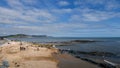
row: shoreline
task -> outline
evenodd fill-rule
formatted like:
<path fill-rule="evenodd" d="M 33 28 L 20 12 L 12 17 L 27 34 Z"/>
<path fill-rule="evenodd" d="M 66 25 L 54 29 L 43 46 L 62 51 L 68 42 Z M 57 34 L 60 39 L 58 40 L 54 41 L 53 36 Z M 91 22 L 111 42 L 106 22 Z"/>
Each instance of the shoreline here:
<path fill-rule="evenodd" d="M 9 52 L 6 53 L 10 53 L 6 56 L 10 55 L 16 55 L 14 56 L 12 57 L 10 56 L 10 58 L 8 57 L 10 59 L 16 56 L 17 54 L 18 56 L 22 56 L 22 58 L 21 57 L 17 58 L 19 57 L 16 58 L 17 60 L 21 58 L 22 62 L 25 61 L 29 61 L 29 62 L 27 62 L 26 64 L 29 64 L 29 63 L 30 62 L 29 60 L 32 60 L 32 62 L 30 64 L 31 64 L 33 62 L 37 62 L 36 63 L 39 61 L 36 60 L 40 60 L 39 62 L 44 60 L 44 62 L 48 63 L 46 61 L 54 62 L 56 63 L 52 66 L 56 66 L 52 68 L 64 68 L 69 67 L 69 68 L 71 67 L 72 68 L 73 65 L 74 67 L 77 66 L 81 67 L 81 65 L 81 64 L 78 63 L 84 62 L 83 63 L 85 64 L 82 64 L 83 65 L 82 67 L 86 68 L 89 68 L 91 66 L 93 68 L 97 68 L 101 67 L 105 68 L 105 66 L 107 66 L 106 64 L 96 62 L 87 58 L 83 58 L 82 56 L 82 58 L 79 56 L 74 56 L 74 54 L 70 53 L 72 51 L 68 50 L 64 50 L 63 51 L 59 49 L 57 48 L 56 47 L 54 44 L 41 44 L 30 42 L 20 41 L 6 40 L 9 42 L 7 42 L 1 46 L 0 47 L 0 54 L 1 52 L 1 47 L 6 50 L 6 48 L 8 48 Z M 49 56 L 43 55 L 45 54 L 41 55 L 37 55 L 37 57 L 35 54 L 39 54 L 39 52 L 42 52 L 47 53 L 46 50 L 50 50 L 48 52 L 50 53 L 46 54 Z M 1 60 L 1 54 L 0 56 L 0 61 L 2 61 L 6 60 L 5 58 Z M 42 49 L 46 49 L 45 51 L 41 51 Z M 31 52 L 31 50 L 34 50 L 32 51 L 33 53 L 33 54 L 29 53 Z M 24 54 L 24 57 L 23 56 L 23 55 L 20 55 L 20 53 Z M 71 60 L 72 64 L 68 62 Z M 12 50 L 9 50 L 11 48 L 12 46 Z M 4 55 L 4 53 L 3 51 L 2 55 Z M 62 52 L 65 51 L 66 51 L 66 53 Z M 112 65 L 107 65 L 109 66 L 107 67 L 111 66 Z M 33 49 L 29 49 L 32 47 Z M 17 50 L 17 51 L 16 53 L 15 50 Z M 63 58 L 68 57 L 65 59 Z M 76 61 L 73 60 L 76 59 Z M 73 50 L 72 52 L 74 53 Z M 24 59 L 26 60 L 22 60 Z M 75 64 L 76 62 L 77 64 Z M 16 48 L 17 46 L 17 49 Z M 30 54 L 32 55 L 29 55 Z M 69 59 L 70 58 L 72 59 Z M 66 64 L 67 63 L 69 64 Z M 87 66 L 89 67 L 86 67 Z"/>
<path fill-rule="evenodd" d="M 67 66 L 67 67 L 71 67 L 72 68 L 71 65 L 71 63 L 72 63 L 72 66 L 77 66 L 87 68 L 91 67 L 92 68 L 100 68 L 97 66 L 82 60 L 76 58 L 71 56 L 68 54 L 60 54 L 58 50 L 59 49 L 54 48 L 50 45 L 46 46 L 48 45 L 42 44 L 36 44 L 25 42 L 13 41 L 9 41 L 9 42 L 4 44 L 1 46 L 0 47 L 1 50 L 0 51 L 1 55 L 0 53 L 0 58 L 1 64 L 2 66 L 2 62 L 5 60 L 9 62 L 9 68 L 17 67 L 20 68 L 37 68 L 37 67 L 40 68 L 40 67 L 45 68 L 65 68 Z M 64 61 L 66 60 L 62 60 L 66 58 L 68 60 Z M 72 62 L 70 63 L 68 63 L 68 62 Z M 34 67 L 35 65 L 36 67 Z M 64 65 L 65 67 L 63 67 Z M 29 66 L 30 65 L 32 66 Z M 86 67 L 87 66 L 89 67 Z"/>

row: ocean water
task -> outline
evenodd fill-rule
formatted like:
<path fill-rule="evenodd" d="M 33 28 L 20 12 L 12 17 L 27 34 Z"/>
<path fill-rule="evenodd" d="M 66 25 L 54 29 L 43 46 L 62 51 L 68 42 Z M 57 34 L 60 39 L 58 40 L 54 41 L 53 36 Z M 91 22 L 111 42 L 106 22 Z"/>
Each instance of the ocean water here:
<path fill-rule="evenodd" d="M 58 46 L 58 48 L 64 49 L 68 49 L 82 51 L 88 51 L 86 52 L 93 51 L 100 51 L 111 52 L 116 54 L 120 54 L 120 38 L 83 38 L 69 37 L 42 37 L 38 38 L 10 38 L 8 39 L 14 40 L 18 40 L 30 42 L 44 43 L 53 42 L 61 42 L 75 40 L 91 40 L 100 41 L 102 42 L 97 42 L 87 43 L 73 44 L 75 45 L 71 44 L 70 46 Z"/>
<path fill-rule="evenodd" d="M 98 42 L 86 43 L 72 44 L 69 46 L 57 46 L 57 48 L 64 49 L 68 49 L 80 51 L 90 52 L 93 51 L 106 52 L 110 52 L 118 55 L 119 57 L 120 55 L 120 38 L 110 37 L 112 38 L 84 38 L 70 37 L 41 37 L 39 38 L 10 38 L 8 39 L 14 40 L 18 40 L 30 42 L 44 43 L 53 42 L 61 42 L 65 41 L 78 40 L 93 40 L 100 41 L 102 42 Z M 115 58 L 117 57 L 106 57 L 110 60 L 116 62 L 120 64 L 120 57 Z"/>

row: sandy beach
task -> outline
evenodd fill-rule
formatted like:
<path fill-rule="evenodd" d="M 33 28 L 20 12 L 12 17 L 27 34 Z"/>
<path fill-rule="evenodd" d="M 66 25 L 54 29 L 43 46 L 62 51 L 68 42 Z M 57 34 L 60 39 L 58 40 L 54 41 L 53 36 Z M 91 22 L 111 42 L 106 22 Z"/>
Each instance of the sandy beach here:
<path fill-rule="evenodd" d="M 8 64 L 8 68 L 98 68 L 98 66 L 92 64 L 79 59 L 75 58 L 70 55 L 66 54 L 60 54 L 57 49 L 53 48 L 39 47 L 38 47 L 35 45 L 30 43 L 24 42 L 20 43 L 22 42 L 11 41 L 8 43 L 3 44 L 0 48 L 0 66 L 4 65 L 3 64 L 3 61 L 8 61 L 9 65 Z"/>

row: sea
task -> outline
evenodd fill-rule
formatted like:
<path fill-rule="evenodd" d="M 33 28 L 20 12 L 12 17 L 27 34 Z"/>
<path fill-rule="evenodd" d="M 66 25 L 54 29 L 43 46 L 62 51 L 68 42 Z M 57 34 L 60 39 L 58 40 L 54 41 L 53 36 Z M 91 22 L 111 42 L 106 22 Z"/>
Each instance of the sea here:
<path fill-rule="evenodd" d="M 90 52 L 94 52 L 92 51 L 96 52 L 94 51 L 103 52 L 108 52 L 113 53 L 117 55 L 117 57 L 105 57 L 112 62 L 119 64 L 120 64 L 120 37 L 38 37 L 34 38 L 30 37 L 32 38 L 9 38 L 7 39 L 13 40 L 17 40 L 29 42 L 43 43 L 56 42 L 61 42 L 75 40 L 90 40 L 101 41 L 99 42 L 85 43 L 72 44 L 65 46 L 57 46 L 57 48 L 62 49 L 69 49 L 79 51 Z"/>

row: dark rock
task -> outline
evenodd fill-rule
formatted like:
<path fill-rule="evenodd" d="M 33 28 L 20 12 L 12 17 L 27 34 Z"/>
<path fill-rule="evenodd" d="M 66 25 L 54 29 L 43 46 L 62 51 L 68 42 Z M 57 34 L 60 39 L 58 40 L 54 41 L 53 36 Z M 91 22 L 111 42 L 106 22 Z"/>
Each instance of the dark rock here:
<path fill-rule="evenodd" d="M 82 43 L 87 43 L 92 42 L 96 42 L 98 41 L 90 40 L 73 40 L 69 42 L 71 42 Z"/>
<path fill-rule="evenodd" d="M 0 40 L 4 40 L 4 37 L 0 37 Z"/>

